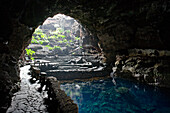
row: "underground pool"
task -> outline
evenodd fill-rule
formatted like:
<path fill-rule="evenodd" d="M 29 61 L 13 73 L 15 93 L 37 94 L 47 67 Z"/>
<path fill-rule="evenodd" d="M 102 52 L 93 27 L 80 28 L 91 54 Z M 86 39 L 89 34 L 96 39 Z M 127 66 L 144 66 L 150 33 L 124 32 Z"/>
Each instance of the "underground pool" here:
<path fill-rule="evenodd" d="M 138 83 L 118 78 L 115 79 L 117 84 L 115 86 L 112 82 L 111 78 L 108 79 L 104 80 L 98 80 L 90 82 L 85 82 L 65 83 L 61 84 L 61 88 L 65 91 L 67 95 L 71 97 L 78 106 L 79 110 L 79 113 L 170 113 L 170 93 L 169 89 L 161 88 L 156 87 Z"/>

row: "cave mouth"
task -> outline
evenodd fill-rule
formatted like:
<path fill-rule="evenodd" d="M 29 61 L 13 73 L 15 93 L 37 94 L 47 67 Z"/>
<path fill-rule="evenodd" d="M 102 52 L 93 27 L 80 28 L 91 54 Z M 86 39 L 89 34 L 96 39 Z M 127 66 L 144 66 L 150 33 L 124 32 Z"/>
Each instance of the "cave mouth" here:
<path fill-rule="evenodd" d="M 109 74 L 106 70 L 106 65 L 103 61 L 103 57 L 97 41 L 95 36 L 94 36 L 77 21 L 73 18 L 69 16 L 67 16 L 63 14 L 58 14 L 51 17 L 47 18 L 42 25 L 38 26 L 35 30 L 32 36 L 31 44 L 26 48 L 23 54 L 25 54 L 24 57 L 25 58 L 21 57 L 21 65 L 25 64 L 22 61 L 31 62 L 32 67 L 33 66 L 37 66 L 40 68 L 41 72 L 43 72 L 47 73 L 47 76 L 53 76 L 57 78 L 59 80 L 66 80 L 83 79 L 87 79 L 95 77 L 104 77 L 108 75 Z"/>
<path fill-rule="evenodd" d="M 73 83 L 78 80 L 87 81 L 95 78 L 102 79 L 109 75 L 109 72 L 106 67 L 106 63 L 103 62 L 103 57 L 99 47 L 98 48 L 98 43 L 94 36 L 79 23 L 74 19 L 68 16 L 61 14 L 56 14 L 53 18 L 49 17 L 43 24 L 37 27 L 32 35 L 29 46 L 25 49 L 21 56 L 19 61 L 20 67 L 21 90 L 20 90 L 14 94 L 16 98 L 13 98 L 11 105 L 7 111 L 7 113 L 14 112 L 18 110 L 25 111 L 25 112 L 30 110 L 35 111 L 46 112 L 50 112 L 54 113 L 58 110 L 64 110 L 72 111 L 76 113 L 78 112 L 77 104 L 73 103 L 72 99 L 67 97 L 68 96 L 64 91 L 60 89 L 60 83 L 71 82 Z M 22 100 L 24 104 L 20 104 L 20 100 Z M 38 110 L 35 106 L 41 106 Z M 25 103 L 25 99 L 28 100 Z"/>

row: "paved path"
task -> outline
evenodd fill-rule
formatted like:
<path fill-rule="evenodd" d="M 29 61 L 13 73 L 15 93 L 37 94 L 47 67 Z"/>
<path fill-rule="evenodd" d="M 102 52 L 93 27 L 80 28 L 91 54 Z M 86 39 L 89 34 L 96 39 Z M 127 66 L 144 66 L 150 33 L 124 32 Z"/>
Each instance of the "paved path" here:
<path fill-rule="evenodd" d="M 40 86 L 40 83 L 39 85 L 37 80 L 34 84 L 31 84 L 30 82 L 31 76 L 29 75 L 28 74 L 30 66 L 26 66 L 22 67 L 20 72 L 21 82 L 21 88 L 18 92 L 14 94 L 11 105 L 7 111 L 7 113 L 48 113 L 46 105 L 44 105 L 44 102 L 43 97 L 46 97 L 47 95 L 47 93 L 43 91 L 41 93 L 37 91 Z"/>

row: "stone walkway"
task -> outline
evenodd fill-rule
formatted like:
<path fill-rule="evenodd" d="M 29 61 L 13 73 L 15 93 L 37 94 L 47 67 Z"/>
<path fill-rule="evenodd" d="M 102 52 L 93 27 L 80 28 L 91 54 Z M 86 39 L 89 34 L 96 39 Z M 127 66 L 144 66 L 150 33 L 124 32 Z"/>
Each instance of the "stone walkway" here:
<path fill-rule="evenodd" d="M 31 76 L 29 75 L 28 74 L 30 66 L 26 66 L 22 67 L 20 72 L 21 82 L 21 88 L 18 92 L 14 94 L 11 105 L 7 111 L 6 113 L 48 113 L 47 111 L 47 107 L 48 106 L 44 105 L 44 100 L 43 98 L 47 96 L 47 92 L 43 91 L 41 93 L 37 91 L 40 86 L 40 85 L 37 80 L 35 83 L 31 84 L 30 82 Z"/>

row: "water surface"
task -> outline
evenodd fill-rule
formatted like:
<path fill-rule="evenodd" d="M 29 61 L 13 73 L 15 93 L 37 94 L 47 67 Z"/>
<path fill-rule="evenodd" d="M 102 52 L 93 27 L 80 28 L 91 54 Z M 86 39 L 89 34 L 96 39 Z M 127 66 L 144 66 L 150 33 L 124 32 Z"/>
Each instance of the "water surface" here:
<path fill-rule="evenodd" d="M 63 89 L 67 94 L 69 96 L 73 99 L 76 104 L 78 104 L 79 109 L 79 113 L 170 113 L 170 92 L 168 89 L 164 89 L 146 85 L 133 82 L 117 78 L 116 81 L 117 83 L 115 87 L 113 83 L 112 84 L 112 79 L 101 80 L 90 82 L 65 83 L 61 85 L 61 89 Z"/>

